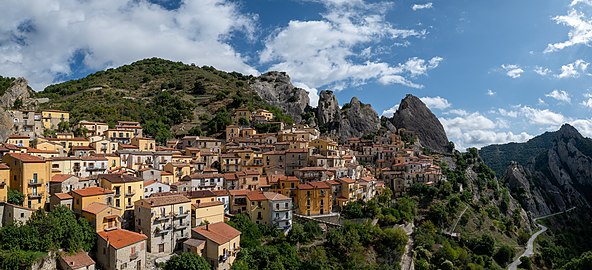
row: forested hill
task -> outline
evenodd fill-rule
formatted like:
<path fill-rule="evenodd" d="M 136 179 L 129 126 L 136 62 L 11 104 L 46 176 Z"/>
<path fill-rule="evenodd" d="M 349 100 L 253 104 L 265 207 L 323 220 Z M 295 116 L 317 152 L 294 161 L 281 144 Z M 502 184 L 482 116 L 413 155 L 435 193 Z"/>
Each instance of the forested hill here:
<path fill-rule="evenodd" d="M 155 58 L 139 61 L 116 68 L 94 73 L 83 78 L 49 86 L 35 96 L 49 98 L 50 102 L 42 104 L 43 108 L 49 108 L 70 111 L 73 124 L 80 120 L 103 121 L 112 124 L 119 120 L 141 121 L 147 133 L 162 141 L 175 135 L 208 133 L 213 136 L 223 130 L 230 120 L 231 109 L 246 106 L 253 108 L 268 108 L 284 121 L 292 121 L 278 109 L 270 106 L 253 91 L 249 85 L 259 78 L 251 76 L 246 76 L 236 72 L 228 73 L 206 66 L 201 67 Z"/>

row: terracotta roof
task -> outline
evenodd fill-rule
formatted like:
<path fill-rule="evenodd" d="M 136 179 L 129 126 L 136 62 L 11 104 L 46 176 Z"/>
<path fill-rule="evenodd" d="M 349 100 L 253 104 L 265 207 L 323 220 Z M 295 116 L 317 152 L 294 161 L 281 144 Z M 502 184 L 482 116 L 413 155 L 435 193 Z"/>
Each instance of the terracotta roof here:
<path fill-rule="evenodd" d="M 343 178 L 339 178 L 339 180 L 337 181 L 343 182 L 348 184 L 355 183 L 355 181 L 354 180 L 350 178 L 345 178 L 345 177 Z"/>
<path fill-rule="evenodd" d="M 245 196 L 251 191 L 247 190 L 230 190 L 228 191 L 231 196 Z"/>
<path fill-rule="evenodd" d="M 104 179 L 112 183 L 118 183 L 135 182 L 144 181 L 142 178 L 136 177 L 130 175 L 122 174 L 99 174 L 99 179 Z"/>
<path fill-rule="evenodd" d="M 135 203 L 138 204 L 148 206 L 156 207 L 160 206 L 177 204 L 182 203 L 187 203 L 191 201 L 186 197 L 182 195 L 170 195 L 168 196 L 163 196 L 146 198 L 138 201 Z"/>
<path fill-rule="evenodd" d="M 146 187 L 153 184 L 157 182 L 157 180 L 148 180 L 150 181 L 145 181 L 143 185 L 145 186 L 143 187 Z"/>
<path fill-rule="evenodd" d="M 95 202 L 92 203 L 82 209 L 82 211 L 90 213 L 95 215 L 99 213 L 108 208 L 110 207 L 106 204 Z"/>
<path fill-rule="evenodd" d="M 257 201 L 268 200 L 272 201 L 277 200 L 290 200 L 290 198 L 278 193 L 272 192 L 253 191 L 249 191 L 251 192 L 247 193 L 247 198 L 251 201 Z"/>
<path fill-rule="evenodd" d="M 15 159 L 17 159 L 23 162 L 45 162 L 45 159 L 44 159 L 40 157 L 34 156 L 24 153 L 8 153 L 5 155 L 8 155 Z"/>
<path fill-rule="evenodd" d="M 61 200 L 71 199 L 74 198 L 70 195 L 66 193 L 55 193 L 54 196 L 55 196 Z"/>
<path fill-rule="evenodd" d="M 76 176 L 69 174 L 56 174 L 51 177 L 50 182 L 56 183 L 60 183 L 72 177 L 76 177 Z"/>
<path fill-rule="evenodd" d="M 183 242 L 184 244 L 189 246 L 196 247 L 199 249 L 199 247 L 205 246 L 206 241 L 197 239 L 190 238 Z"/>
<path fill-rule="evenodd" d="M 97 187 L 89 187 L 83 189 L 73 190 L 72 193 L 74 193 L 78 195 L 83 197 L 110 194 L 114 193 L 114 191 L 108 189 Z"/>
<path fill-rule="evenodd" d="M 326 183 L 321 181 L 316 181 L 318 182 L 309 182 L 308 184 L 318 189 L 327 189 L 331 187 Z"/>
<path fill-rule="evenodd" d="M 213 192 L 218 196 L 228 196 L 230 194 L 228 190 L 214 190 Z"/>
<path fill-rule="evenodd" d="M 107 161 L 108 159 L 106 157 L 102 156 L 85 156 L 81 157 L 81 160 L 94 161 Z"/>
<path fill-rule="evenodd" d="M 193 207 L 198 208 L 203 208 L 215 206 L 222 205 L 224 205 L 225 204 L 219 201 L 213 201 L 211 202 L 207 202 L 192 204 Z"/>
<path fill-rule="evenodd" d="M 113 229 L 115 230 L 97 232 L 97 234 L 112 246 L 116 249 L 118 249 L 146 240 L 148 237 L 143 234 L 141 234 L 121 229 Z"/>
<path fill-rule="evenodd" d="M 309 190 L 314 189 L 314 187 L 308 184 L 301 184 L 296 187 L 300 190 Z"/>
<path fill-rule="evenodd" d="M 242 233 L 231 226 L 223 222 L 216 223 L 210 224 L 198 227 L 192 230 L 205 238 L 210 240 L 220 245 L 226 243 L 239 236 Z"/>
<path fill-rule="evenodd" d="M 297 170 L 301 171 L 326 171 L 326 169 L 322 167 L 305 167 Z"/>
<path fill-rule="evenodd" d="M 62 253 L 60 256 L 63 261 L 72 269 L 77 269 L 90 266 L 95 265 L 95 262 L 86 252 L 82 251 L 72 255 L 68 255 L 67 253 Z"/>
<path fill-rule="evenodd" d="M 72 146 L 71 149 L 74 150 L 93 150 L 93 148 L 89 146 Z"/>
<path fill-rule="evenodd" d="M 10 169 L 10 168 L 7 164 L 3 163 L 0 163 L 0 169 Z"/>
<path fill-rule="evenodd" d="M 308 149 L 290 149 L 286 150 L 286 153 L 307 153 L 308 151 Z"/>
<path fill-rule="evenodd" d="M 55 154 L 59 154 L 59 152 L 58 151 L 46 150 L 39 149 L 28 147 L 26 149 L 27 153 L 38 153 Z"/>
<path fill-rule="evenodd" d="M 331 185 L 340 185 L 340 183 L 334 180 L 327 180 L 329 181 L 324 181 Z"/>

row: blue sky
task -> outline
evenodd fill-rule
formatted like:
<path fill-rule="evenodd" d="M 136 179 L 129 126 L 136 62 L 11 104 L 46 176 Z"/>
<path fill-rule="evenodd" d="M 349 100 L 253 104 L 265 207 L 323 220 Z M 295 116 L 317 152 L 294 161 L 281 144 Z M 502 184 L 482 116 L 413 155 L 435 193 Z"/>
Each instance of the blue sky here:
<path fill-rule="evenodd" d="M 295 84 L 308 90 L 314 103 L 317 91 L 324 89 L 335 90 L 341 105 L 356 96 L 366 103 L 371 103 L 379 114 L 390 115 L 407 92 L 422 98 L 441 120 L 450 138 L 460 148 L 526 140 L 545 131 L 558 129 L 562 123 L 571 123 L 585 135 L 592 136 L 592 88 L 591 81 L 592 0 L 514 1 L 507 0 L 491 1 L 458 0 L 448 1 L 280 0 L 226 1 L 222 0 L 169 1 L 161 0 L 104 1 L 42 0 L 31 2 L 8 0 L 0 12 L 0 75 L 27 77 L 34 89 L 39 90 L 52 83 L 82 77 L 92 72 L 150 57 L 157 57 L 201 65 L 211 65 L 222 70 L 256 74 L 271 70 L 287 71 Z"/>

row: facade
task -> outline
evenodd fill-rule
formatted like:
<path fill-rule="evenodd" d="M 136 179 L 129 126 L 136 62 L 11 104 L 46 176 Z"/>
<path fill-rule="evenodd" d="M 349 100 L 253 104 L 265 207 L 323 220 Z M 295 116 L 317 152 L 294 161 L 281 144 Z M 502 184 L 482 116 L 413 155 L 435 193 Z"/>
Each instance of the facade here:
<path fill-rule="evenodd" d="M 0 202 L 6 202 L 8 199 L 8 192 L 10 181 L 10 168 L 6 164 L 0 163 Z"/>
<path fill-rule="evenodd" d="M 65 253 L 60 254 L 58 258 L 58 266 L 63 270 L 95 270 L 95 262 L 86 252 L 82 251 L 72 255 Z"/>
<path fill-rule="evenodd" d="M 169 192 L 170 190 L 170 186 L 166 184 L 159 182 L 156 180 L 151 180 L 149 181 L 145 181 L 144 184 L 144 198 L 148 198 L 149 197 L 154 193 Z"/>
<path fill-rule="evenodd" d="M 70 116 L 69 112 L 57 110 L 45 110 L 41 112 L 42 120 L 42 124 L 44 129 L 57 129 L 59 123 L 64 122 L 69 122 Z"/>
<path fill-rule="evenodd" d="M 79 189 L 71 191 L 70 194 L 73 198 L 73 206 L 72 208 L 75 214 L 81 214 L 83 209 L 93 203 L 99 203 L 109 205 L 113 205 L 114 191 L 100 187 L 89 187 L 84 189 Z"/>
<path fill-rule="evenodd" d="M 332 208 L 331 187 L 330 185 L 324 182 L 311 182 L 307 183 L 298 185 L 296 193 L 297 194 L 295 203 L 297 207 L 298 214 L 307 216 L 328 214 L 331 213 Z"/>
<path fill-rule="evenodd" d="M 190 223 L 191 213 L 191 204 L 189 199 L 181 195 L 168 195 L 170 196 L 153 197 L 140 200 L 135 203 L 135 227 L 137 231 L 146 235 L 148 252 L 155 254 L 160 253 L 169 254 L 182 247 L 182 243 L 190 237 L 191 221 Z"/>
<path fill-rule="evenodd" d="M 240 232 L 224 222 L 220 222 L 197 227 L 192 230 L 192 238 L 205 241 L 205 247 L 203 250 L 202 254 L 214 269 L 230 269 L 240 249 Z"/>
<path fill-rule="evenodd" d="M 121 218 L 119 215 L 120 210 L 106 204 L 94 202 L 89 204 L 89 205 L 82 209 L 81 217 L 87 219 L 97 232 L 119 228 L 121 228 Z"/>
<path fill-rule="evenodd" d="M 215 201 L 211 202 L 205 202 L 193 204 L 191 205 L 192 211 L 192 227 L 203 225 L 205 223 L 210 223 L 224 222 L 224 204 L 219 201 Z"/>
<path fill-rule="evenodd" d="M 10 188 L 15 189 L 25 194 L 24 206 L 35 209 L 45 207 L 47 196 L 46 189 L 51 177 L 51 166 L 49 161 L 43 158 L 38 157 L 23 153 L 7 153 L 2 158 L 3 162 L 7 164 L 10 168 Z"/>
<path fill-rule="evenodd" d="M 80 121 L 77 126 L 78 127 L 82 129 L 86 129 L 87 131 L 87 136 L 94 136 L 101 135 L 101 137 L 108 128 L 108 124 L 99 122 L 84 121 Z"/>
<path fill-rule="evenodd" d="M 107 270 L 138 270 L 146 268 L 146 236 L 142 234 L 137 233 L 121 229 L 115 229 L 111 230 L 98 232 L 97 243 L 97 261 L 101 268 Z"/>
<path fill-rule="evenodd" d="M 123 227 L 128 228 L 133 222 L 134 202 L 141 200 L 144 196 L 143 179 L 129 175 L 123 174 L 102 174 L 98 176 L 99 185 L 114 192 L 113 206 L 122 210 L 121 211 L 120 215 L 123 219 Z"/>
<path fill-rule="evenodd" d="M 247 213 L 252 221 L 258 224 L 265 224 L 286 231 L 290 231 L 292 224 L 292 199 L 281 194 L 273 192 L 252 191 L 247 194 Z"/>

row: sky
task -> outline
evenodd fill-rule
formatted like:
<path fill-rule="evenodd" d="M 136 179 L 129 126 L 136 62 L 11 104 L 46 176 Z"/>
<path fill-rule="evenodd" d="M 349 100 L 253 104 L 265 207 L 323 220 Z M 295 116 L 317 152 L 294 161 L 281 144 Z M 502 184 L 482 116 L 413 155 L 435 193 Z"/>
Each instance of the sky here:
<path fill-rule="evenodd" d="M 522 142 L 546 131 L 556 130 L 564 123 L 572 123 L 584 136 L 592 137 L 592 49 L 592 0 L 495 0 L 418 0 L 383 1 L 349 0 L 176 0 L 172 1 L 158 0 L 38 0 L 32 1 L 4 0 L 0 15 L 0 76 L 25 77 L 38 92 L 50 84 L 83 77 L 93 72 L 130 63 L 145 58 L 156 57 L 255 75 L 274 70 L 287 71 L 295 85 L 308 91 L 313 107 L 318 100 L 318 90 L 334 90 L 341 105 L 355 96 L 372 105 L 379 115 L 391 116 L 404 96 L 409 93 L 420 97 L 440 119 L 450 140 L 460 149 L 510 142 Z"/>

